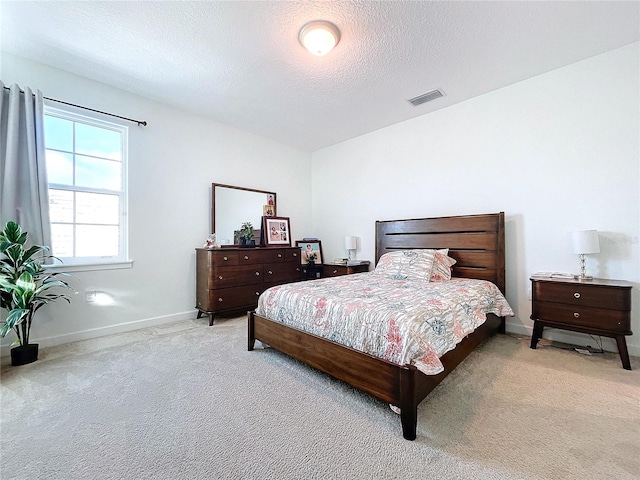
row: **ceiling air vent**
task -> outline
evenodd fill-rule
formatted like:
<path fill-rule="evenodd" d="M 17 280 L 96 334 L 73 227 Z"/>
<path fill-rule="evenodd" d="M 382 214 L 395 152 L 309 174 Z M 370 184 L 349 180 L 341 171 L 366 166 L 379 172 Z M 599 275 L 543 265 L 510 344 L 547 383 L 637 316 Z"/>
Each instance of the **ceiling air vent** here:
<path fill-rule="evenodd" d="M 436 99 L 444 96 L 443 92 L 439 88 L 408 100 L 413 106 L 417 106 Z"/>

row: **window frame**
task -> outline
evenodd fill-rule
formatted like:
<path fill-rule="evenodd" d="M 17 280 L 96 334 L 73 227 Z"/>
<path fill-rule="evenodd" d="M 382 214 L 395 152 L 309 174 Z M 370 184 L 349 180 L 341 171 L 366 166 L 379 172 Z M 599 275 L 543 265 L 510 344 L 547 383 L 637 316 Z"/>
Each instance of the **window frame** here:
<path fill-rule="evenodd" d="M 51 183 L 47 179 L 48 195 L 50 190 L 59 190 L 76 192 L 103 193 L 119 195 L 119 218 L 118 255 L 108 256 L 60 257 L 47 267 L 56 270 L 77 271 L 110 269 L 131 268 L 133 262 L 129 259 L 128 239 L 129 235 L 128 218 L 128 143 L 129 127 L 121 123 L 104 120 L 101 116 L 79 113 L 72 109 L 55 107 L 50 105 L 45 100 L 44 115 L 118 132 L 121 136 L 121 190 L 112 190 Z M 73 152 L 67 152 L 53 148 L 47 148 L 45 137 L 45 150 L 52 150 L 74 155 L 83 155 L 75 153 L 76 147 L 74 138 Z M 74 214 L 74 244 L 76 219 Z"/>

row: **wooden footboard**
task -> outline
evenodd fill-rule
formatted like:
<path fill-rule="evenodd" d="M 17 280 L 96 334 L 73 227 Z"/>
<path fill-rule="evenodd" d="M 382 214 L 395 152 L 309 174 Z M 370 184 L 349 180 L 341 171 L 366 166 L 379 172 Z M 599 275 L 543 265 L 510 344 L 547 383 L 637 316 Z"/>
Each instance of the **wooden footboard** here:
<path fill-rule="evenodd" d="M 441 360 L 446 369 L 441 373 L 433 376 L 426 376 L 412 365 L 400 366 L 330 341 L 325 339 L 267 319 L 249 311 L 248 316 L 248 351 L 254 350 L 255 339 L 308 365 L 326 373 L 387 403 L 397 406 L 401 409 L 401 418 L 403 437 L 408 440 L 416 439 L 417 419 L 417 406 L 463 359 L 481 343 L 500 329 L 503 320 L 491 314 L 485 323 L 460 343 L 457 348 L 444 355 Z"/>

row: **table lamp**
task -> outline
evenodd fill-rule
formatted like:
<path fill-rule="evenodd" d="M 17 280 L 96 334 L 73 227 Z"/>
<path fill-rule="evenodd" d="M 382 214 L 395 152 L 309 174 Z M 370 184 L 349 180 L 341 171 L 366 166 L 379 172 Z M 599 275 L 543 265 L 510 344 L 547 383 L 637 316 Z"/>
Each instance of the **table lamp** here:
<path fill-rule="evenodd" d="M 344 247 L 346 251 L 347 249 L 348 255 L 348 259 L 350 260 L 354 260 L 355 258 L 355 253 L 354 253 L 352 258 L 352 252 L 356 251 L 357 249 L 357 237 L 355 236 L 345 236 L 344 239 Z"/>
<path fill-rule="evenodd" d="M 599 253 L 600 251 L 598 236 L 597 230 L 584 230 L 580 231 L 575 231 L 571 232 L 573 248 L 573 253 L 580 255 L 580 259 L 581 271 L 580 275 L 575 275 L 574 278 L 581 280 L 590 280 L 594 277 L 586 275 L 585 255 Z"/>

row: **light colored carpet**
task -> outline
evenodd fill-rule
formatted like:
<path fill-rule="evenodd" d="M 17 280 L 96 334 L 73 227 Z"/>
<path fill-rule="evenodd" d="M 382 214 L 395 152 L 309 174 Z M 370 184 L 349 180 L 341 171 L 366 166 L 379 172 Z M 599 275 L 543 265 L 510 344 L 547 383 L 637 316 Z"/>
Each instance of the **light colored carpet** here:
<path fill-rule="evenodd" d="M 633 357 L 631 372 L 623 370 L 616 354 L 589 357 L 553 348 L 528 349 L 528 340 L 501 335 L 482 345 L 419 406 L 418 439 L 412 443 L 402 438 L 399 418 L 388 406 L 270 349 L 246 351 L 246 319 L 223 320 L 209 328 L 203 319 L 42 350 L 39 362 L 21 367 L 1 367 L 0 479 L 13 479 L 432 479 L 640 479 L 640 361 Z"/>

